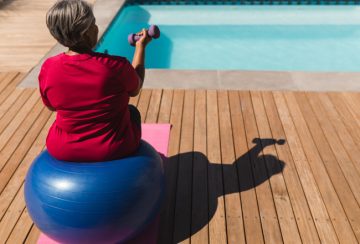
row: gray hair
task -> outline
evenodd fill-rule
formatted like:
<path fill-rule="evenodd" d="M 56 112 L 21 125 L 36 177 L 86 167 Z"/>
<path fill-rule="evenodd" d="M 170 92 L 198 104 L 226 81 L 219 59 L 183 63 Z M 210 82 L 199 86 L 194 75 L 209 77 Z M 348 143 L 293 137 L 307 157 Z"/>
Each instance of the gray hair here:
<path fill-rule="evenodd" d="M 46 23 L 49 30 L 51 34 L 58 42 L 67 47 L 74 47 L 81 46 L 85 43 L 84 35 L 92 24 L 95 22 L 95 18 L 92 9 L 91 5 L 86 2 L 82 0 L 59 0 L 50 8 L 46 15 Z"/>

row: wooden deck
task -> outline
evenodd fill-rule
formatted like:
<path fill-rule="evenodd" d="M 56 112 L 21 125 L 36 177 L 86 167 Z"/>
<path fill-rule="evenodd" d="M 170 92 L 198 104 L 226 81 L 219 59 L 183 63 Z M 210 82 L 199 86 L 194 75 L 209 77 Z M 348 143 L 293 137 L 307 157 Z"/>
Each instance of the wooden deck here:
<path fill-rule="evenodd" d="M 179 90 L 143 90 L 140 95 L 131 101 L 141 112 L 144 123 L 171 123 L 172 127 L 166 171 L 168 197 L 162 213 L 159 243 L 227 243 L 359 243 L 360 236 L 360 93 L 251 92 L 247 91 Z M 39 232 L 30 219 L 25 207 L 23 192 L 24 177 L 29 166 L 35 157 L 43 150 L 48 129 L 55 117 L 43 106 L 37 90 L 15 88 L 25 74 L 19 73 L 0 73 L 0 243 L 36 243 Z"/>
<path fill-rule="evenodd" d="M 46 12 L 53 4 L 55 0 L 7 0 L 3 2 L 0 1 L 0 31 L 1 35 L 0 42 L 0 72 L 7 72 L 12 71 L 23 72 L 27 72 L 37 64 L 56 42 L 54 38 L 50 34 L 46 26 L 45 20 Z M 92 3 L 96 0 L 87 1 Z"/>

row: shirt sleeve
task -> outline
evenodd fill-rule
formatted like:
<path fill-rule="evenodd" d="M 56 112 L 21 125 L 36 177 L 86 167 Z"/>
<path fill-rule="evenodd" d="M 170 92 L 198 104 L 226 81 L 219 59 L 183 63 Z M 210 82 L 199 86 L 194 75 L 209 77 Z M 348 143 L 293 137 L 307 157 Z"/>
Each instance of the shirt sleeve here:
<path fill-rule="evenodd" d="M 47 97 L 45 92 L 46 74 L 46 64 L 44 63 L 41 68 L 38 78 L 39 82 L 39 87 L 41 98 L 43 102 L 44 105 L 48 107 L 53 107 L 49 101 Z"/>
<path fill-rule="evenodd" d="M 127 59 L 125 64 L 123 72 L 125 81 L 124 87 L 125 85 L 125 90 L 129 93 L 130 93 L 137 90 L 139 86 L 140 80 L 139 76 L 138 75 L 133 67 Z"/>

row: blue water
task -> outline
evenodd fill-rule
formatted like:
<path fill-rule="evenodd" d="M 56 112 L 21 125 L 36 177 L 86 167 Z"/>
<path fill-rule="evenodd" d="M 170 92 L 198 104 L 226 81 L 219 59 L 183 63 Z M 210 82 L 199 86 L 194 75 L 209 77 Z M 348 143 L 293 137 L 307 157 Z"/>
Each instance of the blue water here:
<path fill-rule="evenodd" d="M 137 31 L 152 24 L 157 24 L 161 30 L 161 37 L 149 44 L 146 55 L 146 68 L 172 69 L 263 70 L 286 71 L 360 71 L 360 8 L 355 6 L 206 6 L 189 6 L 136 5 L 123 7 L 97 47 L 97 51 L 124 56 L 131 60 L 135 49 L 127 43 L 127 34 Z"/>

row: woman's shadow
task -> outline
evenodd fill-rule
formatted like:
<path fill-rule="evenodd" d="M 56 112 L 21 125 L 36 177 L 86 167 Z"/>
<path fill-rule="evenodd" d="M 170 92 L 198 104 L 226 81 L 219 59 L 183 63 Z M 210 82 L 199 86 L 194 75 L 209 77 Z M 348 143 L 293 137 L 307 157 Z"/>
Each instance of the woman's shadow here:
<path fill-rule="evenodd" d="M 183 175 L 185 179 L 179 179 L 179 174 L 178 177 L 176 191 L 182 191 L 182 194 L 175 194 L 173 189 L 168 189 L 167 198 L 165 202 L 164 209 L 172 205 L 172 202 L 175 206 L 172 210 L 168 208 L 168 213 L 163 212 L 161 215 L 159 235 L 159 239 L 158 243 L 178 243 L 188 238 L 206 226 L 213 217 L 217 209 L 218 201 L 218 197 L 233 193 L 237 193 L 251 189 L 261 184 L 272 176 L 282 172 L 286 164 L 273 155 L 260 155 L 261 151 L 266 147 L 274 144 L 283 145 L 286 140 L 266 139 L 255 138 L 252 142 L 256 144 L 248 152 L 238 158 L 231 164 L 210 163 L 204 154 L 197 152 L 189 152 L 176 155 L 166 159 L 165 168 L 165 172 L 174 171 L 175 167 L 192 175 Z"/>

